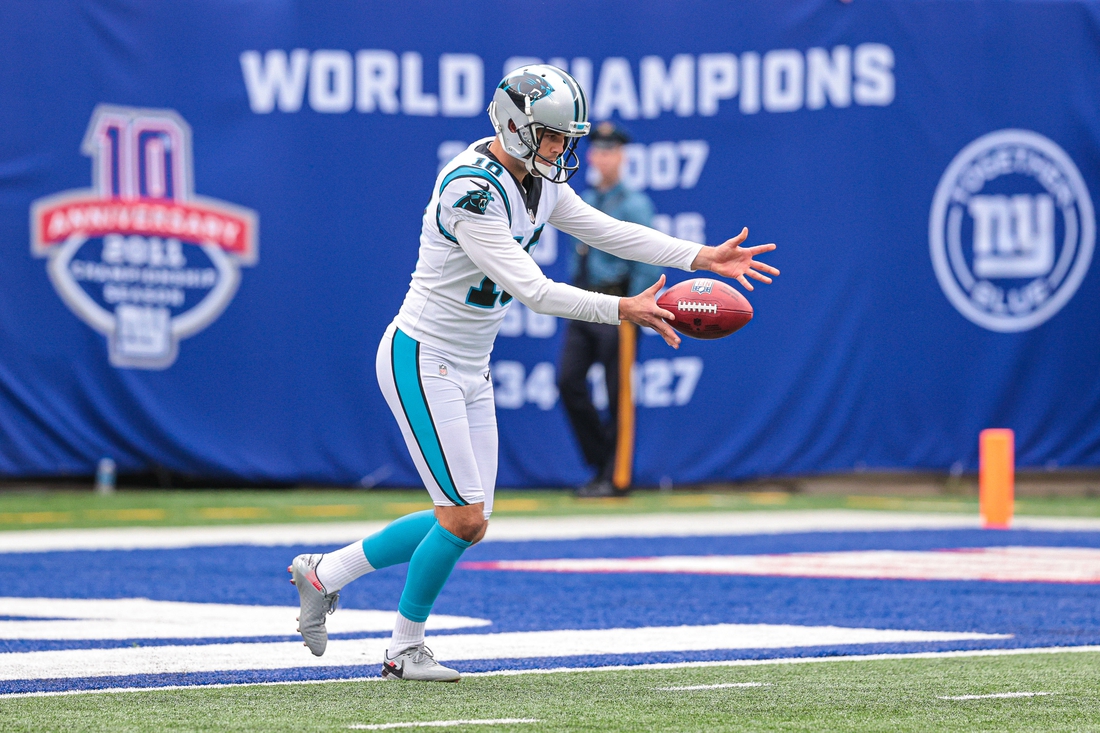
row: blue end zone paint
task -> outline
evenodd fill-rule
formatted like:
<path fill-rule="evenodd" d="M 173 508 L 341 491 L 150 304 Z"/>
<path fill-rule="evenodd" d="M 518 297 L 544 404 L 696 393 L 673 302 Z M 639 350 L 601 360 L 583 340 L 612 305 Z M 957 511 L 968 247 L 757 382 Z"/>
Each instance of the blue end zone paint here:
<path fill-rule="evenodd" d="M 955 642 L 722 651 L 455 663 L 463 671 L 641 663 L 1100 644 L 1100 585 L 1077 584 L 825 579 L 658 574 L 636 575 L 466 571 L 457 569 L 439 597 L 434 612 L 492 619 L 492 626 L 443 632 L 464 634 L 559 629 L 750 623 L 847 626 L 1014 634 L 1012 639 Z M 286 580 L 285 565 L 301 548 L 231 547 L 169 550 L 59 552 L 10 555 L 1 575 L 5 596 L 81 598 L 145 597 L 160 600 L 291 606 L 298 596 Z M 913 550 L 1014 545 L 1100 547 L 1100 533 L 959 530 L 858 533 L 820 533 L 739 537 L 628 539 L 482 544 L 468 550 L 463 559 L 473 560 L 767 553 L 880 549 Z M 376 674 L 377 664 L 355 667 L 0 683 L 0 692 L 96 687 L 143 686 L 355 677 Z M 341 591 L 342 608 L 396 609 L 405 576 L 404 565 L 377 571 Z M 0 641 L 0 651 L 14 651 L 131 646 L 128 641 Z M 342 644 L 383 633 L 333 635 Z M 156 640 L 142 644 L 208 643 L 214 640 Z"/>

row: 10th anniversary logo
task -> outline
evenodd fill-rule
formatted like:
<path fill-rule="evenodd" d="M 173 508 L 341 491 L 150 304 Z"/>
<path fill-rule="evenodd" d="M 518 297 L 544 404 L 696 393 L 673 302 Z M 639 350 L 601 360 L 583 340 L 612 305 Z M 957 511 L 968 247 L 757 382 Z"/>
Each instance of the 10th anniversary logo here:
<path fill-rule="evenodd" d="M 89 326 L 108 337 L 110 362 L 117 367 L 164 369 L 176 361 L 179 341 L 200 331 L 216 319 L 232 300 L 240 281 L 240 267 L 256 264 L 258 252 L 258 217 L 255 211 L 221 201 L 193 195 L 190 127 L 175 111 L 99 105 L 94 111 L 80 150 L 93 160 L 93 188 L 59 193 L 34 201 L 31 210 L 31 250 L 35 256 L 48 258 L 47 272 L 61 299 Z"/>

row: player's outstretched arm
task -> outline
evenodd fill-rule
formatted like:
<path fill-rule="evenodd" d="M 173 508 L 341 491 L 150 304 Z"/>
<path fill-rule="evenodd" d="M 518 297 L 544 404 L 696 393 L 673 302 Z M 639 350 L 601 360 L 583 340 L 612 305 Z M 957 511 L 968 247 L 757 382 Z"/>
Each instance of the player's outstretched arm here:
<path fill-rule="evenodd" d="M 677 333 L 673 330 L 668 321 L 674 320 L 674 315 L 658 306 L 656 302 L 656 296 L 665 283 L 665 277 L 663 273 L 655 284 L 633 297 L 619 299 L 619 314 L 620 320 L 629 321 L 639 325 L 652 328 L 660 334 L 668 344 L 674 348 L 678 348 L 681 340 Z"/>
<path fill-rule="evenodd" d="M 739 246 L 747 239 L 748 231 L 747 227 L 738 235 L 715 247 L 703 247 L 691 264 L 692 270 L 707 270 L 722 276 L 736 279 L 748 291 L 754 290 L 745 275 L 763 283 L 771 283 L 772 279 L 768 275 L 776 276 L 780 274 L 779 269 L 753 259 L 757 255 L 776 249 L 776 245 L 772 243 L 745 248 Z"/>

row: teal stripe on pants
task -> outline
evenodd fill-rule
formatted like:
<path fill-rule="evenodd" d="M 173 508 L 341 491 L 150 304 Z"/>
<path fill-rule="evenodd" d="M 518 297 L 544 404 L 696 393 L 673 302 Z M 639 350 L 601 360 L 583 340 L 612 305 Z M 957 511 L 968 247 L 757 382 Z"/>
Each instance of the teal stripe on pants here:
<path fill-rule="evenodd" d="M 444 493 L 455 505 L 464 506 L 468 504 L 459 494 L 454 484 L 425 397 L 420 377 L 419 362 L 419 343 L 397 328 L 392 340 L 392 368 L 399 398 L 418 445 L 432 475 Z"/>

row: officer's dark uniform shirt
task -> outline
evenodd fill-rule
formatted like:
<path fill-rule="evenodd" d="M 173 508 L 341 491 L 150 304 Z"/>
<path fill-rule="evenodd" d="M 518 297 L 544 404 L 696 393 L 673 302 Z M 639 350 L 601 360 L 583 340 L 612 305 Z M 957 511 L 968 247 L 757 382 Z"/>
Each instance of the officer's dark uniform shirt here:
<path fill-rule="evenodd" d="M 571 261 L 570 273 L 574 284 L 586 289 L 628 296 L 636 295 L 657 281 L 663 271 L 661 267 L 640 262 L 625 260 L 594 248 L 587 247 L 574 240 L 575 245 Z M 651 226 L 655 208 L 648 196 L 641 192 L 628 189 L 621 181 L 606 192 L 591 187 L 581 194 L 584 201 L 616 219 Z M 619 287 L 625 288 L 625 293 L 613 292 Z M 580 253 L 584 250 L 588 251 L 586 256 Z"/>

